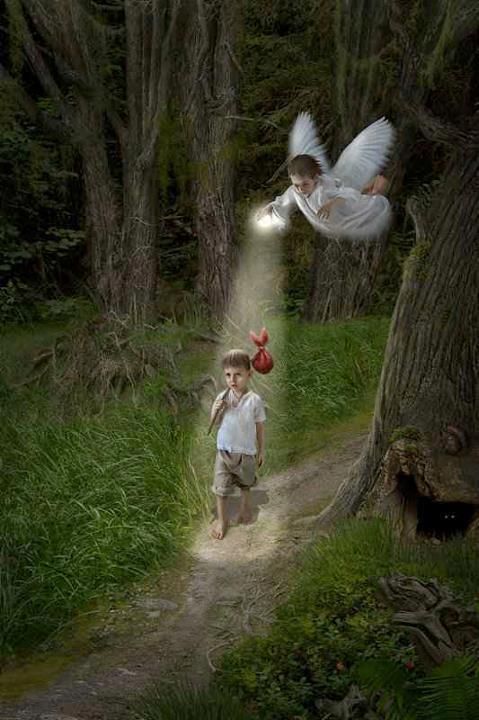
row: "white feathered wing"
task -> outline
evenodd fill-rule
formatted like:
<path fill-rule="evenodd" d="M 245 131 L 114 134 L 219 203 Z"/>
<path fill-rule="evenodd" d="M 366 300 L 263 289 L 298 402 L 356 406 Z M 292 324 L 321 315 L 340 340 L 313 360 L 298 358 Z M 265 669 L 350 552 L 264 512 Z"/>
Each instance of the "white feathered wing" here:
<path fill-rule="evenodd" d="M 317 137 L 315 125 L 309 113 L 301 112 L 298 116 L 290 132 L 289 139 L 289 159 L 305 154 L 310 155 L 316 159 L 319 163 L 322 171 L 326 173 L 330 172 L 330 166 L 324 146 L 320 144 Z"/>
<path fill-rule="evenodd" d="M 344 185 L 361 191 L 363 187 L 381 171 L 389 157 L 395 137 L 395 131 L 392 125 L 383 117 L 368 126 L 356 136 L 352 142 L 344 149 L 331 171 L 332 175 L 342 181 Z"/>

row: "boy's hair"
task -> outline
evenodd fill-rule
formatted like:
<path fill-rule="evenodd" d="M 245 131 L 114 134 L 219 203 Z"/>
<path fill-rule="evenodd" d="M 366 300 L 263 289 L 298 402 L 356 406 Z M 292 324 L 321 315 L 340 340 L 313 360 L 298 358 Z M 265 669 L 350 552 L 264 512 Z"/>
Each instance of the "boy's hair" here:
<path fill-rule="evenodd" d="M 295 157 L 288 162 L 288 173 L 290 176 L 294 174 L 302 176 L 314 177 L 322 174 L 322 170 L 318 161 L 310 155 L 303 154 Z"/>
<path fill-rule="evenodd" d="M 248 370 L 251 370 L 251 362 L 248 353 L 243 350 L 239 349 L 232 349 L 225 354 L 222 359 L 221 365 L 223 369 L 230 367 L 235 368 L 240 368 Z"/>

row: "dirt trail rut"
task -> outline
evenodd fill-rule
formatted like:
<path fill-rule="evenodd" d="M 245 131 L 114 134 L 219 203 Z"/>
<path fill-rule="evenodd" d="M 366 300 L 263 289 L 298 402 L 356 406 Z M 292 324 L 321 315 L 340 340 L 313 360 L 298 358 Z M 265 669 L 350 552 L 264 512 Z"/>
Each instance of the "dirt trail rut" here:
<path fill-rule="evenodd" d="M 330 450 L 304 464 L 262 481 L 252 495 L 255 512 L 254 522 L 248 526 L 232 527 L 222 542 L 209 539 L 205 529 L 200 532 L 191 551 L 190 569 L 167 574 L 169 585 L 162 583 L 153 593 L 135 598 L 122 619 L 120 629 L 115 623 L 98 631 L 102 640 L 94 651 L 79 659 L 47 686 L 25 695 L 16 701 L 0 703 L 0 720 L 119 720 L 128 716 L 136 695 L 154 680 L 171 681 L 188 679 L 196 683 L 206 682 L 214 670 L 218 657 L 241 636 L 265 631 L 272 619 L 275 608 L 285 595 L 290 570 L 295 556 L 312 538 L 311 520 L 333 494 L 354 460 L 358 457 L 365 434 L 357 434 L 343 439 Z"/>

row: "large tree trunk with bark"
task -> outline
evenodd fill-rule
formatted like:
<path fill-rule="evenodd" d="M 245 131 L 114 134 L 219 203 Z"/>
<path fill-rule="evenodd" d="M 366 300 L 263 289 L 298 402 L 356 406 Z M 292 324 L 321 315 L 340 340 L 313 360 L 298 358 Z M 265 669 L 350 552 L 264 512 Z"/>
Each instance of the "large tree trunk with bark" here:
<path fill-rule="evenodd" d="M 381 53 L 391 39 L 384 6 L 379 7 L 373 0 L 362 0 L 352 5 L 342 0 L 336 4 L 335 15 L 335 94 L 337 114 L 337 124 L 332 155 L 335 159 L 356 134 L 368 124 L 384 113 L 384 80 L 381 68 Z M 306 320 L 320 322 L 349 319 L 368 312 L 377 277 L 386 248 L 386 237 L 360 244 L 341 239 L 329 239 L 321 237 L 317 241 L 311 269 L 308 297 L 302 314 Z"/>
<path fill-rule="evenodd" d="M 27 57 L 45 92 L 52 100 L 82 158 L 86 200 L 85 213 L 92 284 L 103 311 L 122 315 L 127 314 L 137 323 L 154 316 L 158 270 L 157 235 L 158 179 L 156 169 L 156 150 L 161 144 L 160 121 L 167 108 L 172 70 L 172 55 L 181 0 L 156 0 L 152 3 L 127 0 L 115 10 L 126 30 L 126 85 L 123 103 L 128 111 L 123 119 L 113 106 L 121 104 L 117 88 L 111 90 L 105 83 L 105 68 L 111 61 L 108 54 L 109 43 L 118 43 L 118 27 L 111 25 L 109 15 L 101 21 L 78 0 L 53 4 L 40 0 L 22 0 L 25 16 L 23 41 Z M 111 137 L 107 136 L 105 118 L 116 134 L 123 170 L 122 189 L 113 170 L 113 164 L 119 161 L 110 154 Z M 50 52 L 44 54 L 30 27 L 38 34 Z"/>
<path fill-rule="evenodd" d="M 80 98 L 80 108 L 83 130 L 80 136 L 80 152 L 82 160 L 85 195 L 85 217 L 88 258 L 92 286 L 97 292 L 102 308 L 119 310 L 120 305 L 119 288 L 121 284 L 121 269 L 115 261 L 115 249 L 118 245 L 121 227 L 121 202 L 111 176 L 105 140 L 102 113 L 91 107 L 86 100 Z"/>
<path fill-rule="evenodd" d="M 125 194 L 123 236 L 124 273 L 122 277 L 121 304 L 122 309 L 136 324 L 154 316 L 155 312 L 158 271 L 158 255 L 157 251 L 159 190 L 155 167 L 151 166 L 144 168 L 135 168 L 125 179 Z"/>
<path fill-rule="evenodd" d="M 237 4 L 222 0 L 197 0 L 191 48 L 190 93 L 190 125 L 194 162 L 196 170 L 194 185 L 195 213 L 195 225 L 199 246 L 198 289 L 212 315 L 221 319 L 228 306 L 235 263 L 234 238 L 234 147 L 237 105 L 238 65 L 234 54 L 238 32 L 239 12 Z"/>
<path fill-rule="evenodd" d="M 344 239 L 332 240 L 318 235 L 311 268 L 309 293 L 303 314 L 306 320 L 321 323 L 342 319 L 349 319 L 367 312 L 375 284 L 377 273 L 380 267 L 385 245 L 385 238 L 371 243 L 360 244 Z"/>
<path fill-rule="evenodd" d="M 479 181 L 479 162 L 477 136 L 468 149 L 468 140 L 451 157 L 424 222 L 417 218 L 416 225 L 421 235 L 407 262 L 402 285 L 392 320 L 377 397 L 370 436 L 359 459 L 340 488 L 335 499 L 322 515 L 320 523 L 328 523 L 342 516 L 355 514 L 374 493 L 381 495 L 380 484 L 388 480 L 382 462 L 391 444 L 403 433 L 416 433 L 426 445 L 419 452 L 415 449 L 414 467 L 427 455 L 435 455 L 442 442 L 442 434 L 449 427 L 469 440 L 469 447 L 458 448 L 464 457 L 464 468 L 457 471 L 460 481 L 465 481 L 473 463 L 476 476 L 479 472 L 479 463 L 476 451 L 479 429 L 479 210 L 477 200 Z M 437 497 L 440 493 L 440 480 L 431 495 Z"/>
<path fill-rule="evenodd" d="M 380 4 L 372 0 L 361 0 L 352 5 L 346 0 L 340 0 L 336 6 L 335 33 L 336 59 L 336 102 L 338 121 L 334 143 L 336 156 L 354 136 L 370 122 L 380 116 L 394 114 L 397 138 L 387 173 L 390 183 L 388 194 L 393 201 L 401 194 L 407 165 L 416 145 L 418 123 L 415 114 L 415 109 L 423 106 L 438 76 L 443 70 L 444 53 L 460 44 L 474 29 L 474 7 L 465 0 L 460 8 L 448 0 L 441 0 L 426 9 L 422 0 L 416 3 L 415 14 L 411 14 L 411 4 L 393 0 Z M 311 275 L 310 291 L 304 314 L 307 319 L 326 321 L 347 318 L 367 313 L 373 299 L 378 276 L 388 245 L 387 238 L 383 238 L 373 247 L 350 246 L 346 241 L 343 257 L 334 242 L 321 242 L 315 254 Z M 424 14 L 428 17 L 427 32 L 424 32 Z"/>

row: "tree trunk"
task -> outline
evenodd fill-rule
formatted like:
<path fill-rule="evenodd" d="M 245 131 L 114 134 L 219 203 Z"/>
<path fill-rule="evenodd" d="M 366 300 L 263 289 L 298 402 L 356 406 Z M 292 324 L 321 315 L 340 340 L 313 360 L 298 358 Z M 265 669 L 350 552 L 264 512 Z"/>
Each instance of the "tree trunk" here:
<path fill-rule="evenodd" d="M 234 166 L 233 147 L 235 128 L 234 116 L 237 111 L 237 69 L 234 53 L 238 28 L 238 9 L 237 4 L 222 0 L 197 0 L 197 13 L 194 17 L 194 40 L 192 44 L 191 104 L 192 110 L 190 122 L 194 160 L 197 171 L 194 186 L 195 208 L 195 223 L 199 246 L 199 262 L 197 287 L 213 317 L 222 318 L 229 302 L 235 261 L 234 244 Z"/>
<path fill-rule="evenodd" d="M 335 93 L 337 116 L 337 129 L 334 140 L 333 159 L 337 158 L 347 144 L 368 124 L 384 113 L 384 79 L 381 66 L 380 53 L 391 39 L 386 20 L 385 7 L 371 0 L 361 0 L 352 5 L 345 0 L 337 2 L 335 11 L 336 81 Z M 378 273 L 387 245 L 385 237 L 366 244 L 353 243 L 344 239 L 333 240 L 320 237 L 317 242 L 311 270 L 308 297 L 302 314 L 306 320 L 320 322 L 348 319 L 368 312 Z"/>
<path fill-rule="evenodd" d="M 159 194 L 155 167 L 148 167 L 143 169 L 137 168 L 129 172 L 125 180 L 125 215 L 123 233 L 124 270 L 122 288 L 122 311 L 129 315 L 136 324 L 149 320 L 155 314 L 157 281 L 158 276 L 157 229 L 158 225 L 157 210 Z"/>
<path fill-rule="evenodd" d="M 451 159 L 444 173 L 424 226 L 427 232 L 426 239 L 416 245 L 408 260 L 393 317 L 378 391 L 370 436 L 359 459 L 339 489 L 336 497 L 319 519 L 322 524 L 357 512 L 375 488 L 384 456 L 390 444 L 393 431 L 410 426 L 432 438 L 438 438 L 447 425 L 460 428 L 472 439 L 479 431 L 479 397 L 478 393 L 479 345 L 479 213 L 477 200 L 479 159 L 474 146 L 469 150 L 458 150 Z"/>
<path fill-rule="evenodd" d="M 120 312 L 119 288 L 121 284 L 121 273 L 116 255 L 120 239 L 121 205 L 110 171 L 104 135 L 102 114 L 91 108 L 87 102 L 81 99 L 80 103 L 83 129 L 82 140 L 79 147 L 83 165 L 83 177 L 85 192 L 85 216 L 88 258 L 92 286 L 96 290 L 102 310 Z"/>
<path fill-rule="evenodd" d="M 105 67 L 111 64 L 111 57 L 118 53 L 118 27 L 110 24 L 110 14 L 98 20 L 101 8 L 90 14 L 79 0 L 53 4 L 38 0 L 22 0 L 29 18 L 23 25 L 25 51 L 32 67 L 46 93 L 52 100 L 82 157 L 86 199 L 85 209 L 91 277 L 103 310 L 120 314 L 129 314 L 135 322 L 141 322 L 154 315 L 158 267 L 157 246 L 158 182 L 156 168 L 156 151 L 160 144 L 160 118 L 166 111 L 172 67 L 172 52 L 182 0 L 157 0 L 153 3 L 126 0 L 116 8 L 126 31 L 126 86 L 124 98 L 119 97 L 118 87 L 110 88 L 105 85 Z M 116 134 L 123 169 L 122 186 L 114 179 L 119 159 L 109 151 L 110 138 L 105 131 L 106 117 Z M 29 29 L 31 23 L 50 52 L 44 55 Z M 126 106 L 127 112 L 123 120 L 114 106 Z"/>
<path fill-rule="evenodd" d="M 305 320 L 324 323 L 335 320 L 350 319 L 366 312 L 369 306 L 377 275 L 384 252 L 385 239 L 371 243 L 358 244 L 344 239 L 333 240 L 318 235 L 310 275 L 310 286 L 308 298 L 303 313 Z"/>
<path fill-rule="evenodd" d="M 378 3 L 374 0 L 357 0 L 353 4 L 347 0 L 340 0 L 336 3 L 335 32 L 335 59 L 337 68 L 335 94 L 338 119 L 336 135 L 334 142 L 336 150 L 340 152 L 362 128 L 385 112 L 384 107 L 387 102 L 388 83 L 387 70 L 382 64 L 382 55 L 391 39 L 386 12 L 388 3 Z"/>

